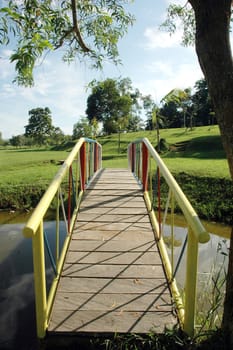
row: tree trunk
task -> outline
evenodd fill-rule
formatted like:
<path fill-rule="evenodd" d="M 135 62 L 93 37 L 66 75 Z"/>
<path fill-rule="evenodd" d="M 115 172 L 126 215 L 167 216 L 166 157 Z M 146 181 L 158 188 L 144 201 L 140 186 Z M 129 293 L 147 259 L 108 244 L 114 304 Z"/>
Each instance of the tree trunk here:
<path fill-rule="evenodd" d="M 223 144 L 226 154 L 232 179 L 233 179 L 233 63 L 229 36 L 230 28 L 231 6 L 232 0 L 189 0 L 195 12 L 196 26 L 196 50 L 200 64 L 208 85 L 210 95 L 213 103 L 216 116 L 219 126 Z M 233 349 L 233 228 L 232 230 L 230 245 L 229 262 L 226 287 L 226 291 L 222 327 L 230 336 L 228 340 L 230 341 L 230 348 Z"/>
<path fill-rule="evenodd" d="M 209 90 L 213 103 L 222 138 L 223 145 L 226 153 L 232 178 L 233 178 L 233 63 L 229 37 L 231 9 L 231 0 L 189 0 L 195 12 L 196 24 L 196 49 L 199 61 L 207 82 Z"/>

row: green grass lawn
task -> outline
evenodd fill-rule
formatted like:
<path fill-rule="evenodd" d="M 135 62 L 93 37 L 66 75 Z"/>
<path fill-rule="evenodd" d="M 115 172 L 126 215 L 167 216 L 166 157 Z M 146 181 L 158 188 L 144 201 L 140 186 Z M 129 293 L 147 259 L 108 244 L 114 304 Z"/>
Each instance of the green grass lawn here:
<path fill-rule="evenodd" d="M 218 126 L 210 127 L 198 127 L 191 131 L 186 131 L 183 129 L 161 129 L 161 136 L 171 146 L 183 143 L 185 144 L 185 149 L 165 152 L 162 156 L 165 162 L 173 174 L 184 172 L 194 175 L 213 177 L 230 178 L 228 167 L 224 152 L 222 146 Z M 11 184 L 16 184 L 49 183 L 59 169 L 59 160 L 66 159 L 73 143 L 70 143 L 68 149 L 61 148 L 56 150 L 52 150 L 47 148 L 35 148 L 27 149 L 5 148 L 0 149 L 0 162 L 1 170 L 0 185 Z M 154 147 L 156 144 L 156 131 L 142 131 L 133 133 L 121 134 L 120 153 L 118 149 L 118 135 L 116 134 L 97 138 L 103 148 L 103 167 L 112 167 L 119 168 L 128 166 L 127 155 L 127 149 L 128 145 L 131 141 L 145 137 L 149 139 Z"/>
<path fill-rule="evenodd" d="M 1 170 L 0 185 L 24 184 L 43 183 L 49 183 L 57 172 L 59 168 L 58 161 L 65 159 L 68 155 L 68 151 L 52 151 L 48 149 L 37 148 L 27 149 L 1 148 L 0 153 L 0 162 Z"/>
<path fill-rule="evenodd" d="M 173 150 L 162 154 L 162 158 L 172 173 L 186 172 L 195 175 L 211 177 L 219 177 L 230 178 L 228 166 L 222 145 L 218 126 L 212 126 L 211 128 L 207 127 L 197 127 L 191 131 L 187 131 L 182 128 L 180 129 L 162 129 L 160 132 L 161 138 L 164 138 L 169 145 Z M 153 146 L 156 146 L 156 131 L 141 131 L 143 132 L 121 134 L 121 139 L 120 154 L 118 151 L 118 135 L 112 135 L 99 138 L 98 141 L 103 145 L 103 167 L 127 167 L 127 149 L 128 145 L 131 141 L 145 137 L 149 139 Z M 185 144 L 185 150 L 176 150 L 171 146 L 183 144 Z"/>
<path fill-rule="evenodd" d="M 171 129 L 161 130 L 161 138 L 165 139 L 170 149 L 161 155 L 164 161 L 201 217 L 210 220 L 228 223 L 232 223 L 232 202 L 233 190 L 226 159 L 222 146 L 219 130 L 217 126 L 210 127 L 198 127 L 191 131 L 187 131 L 183 129 Z M 55 149 L 43 148 L 20 149 L 12 148 L 0 148 L 0 165 L 1 169 L 0 184 L 0 208 L 31 208 L 35 206 L 59 169 L 61 161 L 66 159 L 75 142 L 71 142 L 67 145 L 59 146 Z M 152 145 L 156 147 L 156 131 L 142 131 L 144 132 L 121 134 L 120 150 L 118 147 L 118 134 L 97 138 L 103 149 L 103 168 L 128 168 L 127 151 L 129 143 L 134 140 L 146 137 L 151 141 Z"/>

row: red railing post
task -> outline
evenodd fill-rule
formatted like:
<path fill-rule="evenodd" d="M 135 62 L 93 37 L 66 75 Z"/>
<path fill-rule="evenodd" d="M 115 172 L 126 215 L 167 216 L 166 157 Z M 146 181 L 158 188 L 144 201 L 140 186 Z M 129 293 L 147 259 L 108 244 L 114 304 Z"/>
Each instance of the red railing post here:
<path fill-rule="evenodd" d="M 147 147 L 143 141 L 142 146 L 142 177 L 143 191 L 147 191 L 148 187 L 148 161 L 149 155 Z"/>
<path fill-rule="evenodd" d="M 134 174 L 135 170 L 135 150 L 136 146 L 135 143 L 132 143 L 131 146 L 131 150 L 130 154 L 131 158 L 131 170 Z"/>
<path fill-rule="evenodd" d="M 80 149 L 80 165 L 81 181 L 81 190 L 84 190 L 85 188 L 86 172 L 86 145 L 84 141 Z"/>
<path fill-rule="evenodd" d="M 96 142 L 94 145 L 94 171 L 95 173 L 98 169 L 98 145 Z"/>

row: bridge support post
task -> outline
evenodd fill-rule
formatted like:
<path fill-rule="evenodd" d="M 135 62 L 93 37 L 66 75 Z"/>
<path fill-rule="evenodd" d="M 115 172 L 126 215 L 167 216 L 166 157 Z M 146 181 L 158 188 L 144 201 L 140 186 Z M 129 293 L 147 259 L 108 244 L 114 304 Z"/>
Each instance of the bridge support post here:
<path fill-rule="evenodd" d="M 98 145 L 96 142 L 94 145 L 94 171 L 95 173 L 98 169 L 98 165 L 99 161 L 98 156 Z"/>
<path fill-rule="evenodd" d="M 85 188 L 86 172 L 86 146 L 84 142 L 80 149 L 80 165 L 81 181 L 81 189 L 83 192 Z"/>
<path fill-rule="evenodd" d="M 131 146 L 130 154 L 131 158 L 131 170 L 133 174 L 135 171 L 135 158 L 136 144 L 132 143 Z"/>
<path fill-rule="evenodd" d="M 187 247 L 187 257 L 186 274 L 185 297 L 185 304 L 184 327 L 184 331 L 190 336 L 194 336 L 195 321 L 196 299 L 197 272 L 198 258 L 198 241 L 196 237 L 193 233 L 189 227 Z"/>
<path fill-rule="evenodd" d="M 148 150 L 146 146 L 143 141 L 142 146 L 142 178 L 143 190 L 144 192 L 147 191 L 148 187 L 148 161 L 149 157 Z"/>
<path fill-rule="evenodd" d="M 34 276 L 35 294 L 36 308 L 37 330 L 37 334 L 38 338 L 44 338 L 47 326 L 47 312 L 46 314 L 47 306 L 46 288 L 45 265 L 44 247 L 43 228 L 43 222 L 41 222 L 39 226 L 37 231 L 33 237 L 32 242 L 33 254 Z"/>

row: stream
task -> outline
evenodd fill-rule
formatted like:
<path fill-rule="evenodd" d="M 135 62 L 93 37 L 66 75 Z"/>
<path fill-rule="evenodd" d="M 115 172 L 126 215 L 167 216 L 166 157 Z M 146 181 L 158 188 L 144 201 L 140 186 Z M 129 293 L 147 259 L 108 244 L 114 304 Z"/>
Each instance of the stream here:
<path fill-rule="evenodd" d="M 32 249 L 31 239 L 25 239 L 22 234 L 22 229 L 30 214 L 14 212 L 8 213 L 4 212 L 0 212 L 0 349 L 37 350 L 36 329 L 33 276 Z M 199 256 L 199 272 L 200 287 L 206 278 L 213 266 L 217 267 L 223 264 L 227 265 L 227 258 L 226 258 L 228 242 L 226 238 L 230 233 L 230 227 L 214 223 L 204 223 L 206 229 L 211 233 L 211 240 L 206 244 L 200 245 Z M 184 220 L 181 217 L 177 216 L 175 221 L 176 225 L 175 230 L 175 238 L 176 246 L 174 254 L 174 264 L 176 264 L 181 248 L 183 244 L 186 231 Z M 55 227 L 55 222 L 49 221 L 43 225 L 50 240 Z M 183 286 L 183 277 L 184 273 L 183 268 L 184 264 L 183 259 L 176 276 L 179 285 Z M 169 253 L 169 224 L 165 224 L 165 235 Z M 51 275 L 51 266 L 47 261 L 47 273 Z"/>

